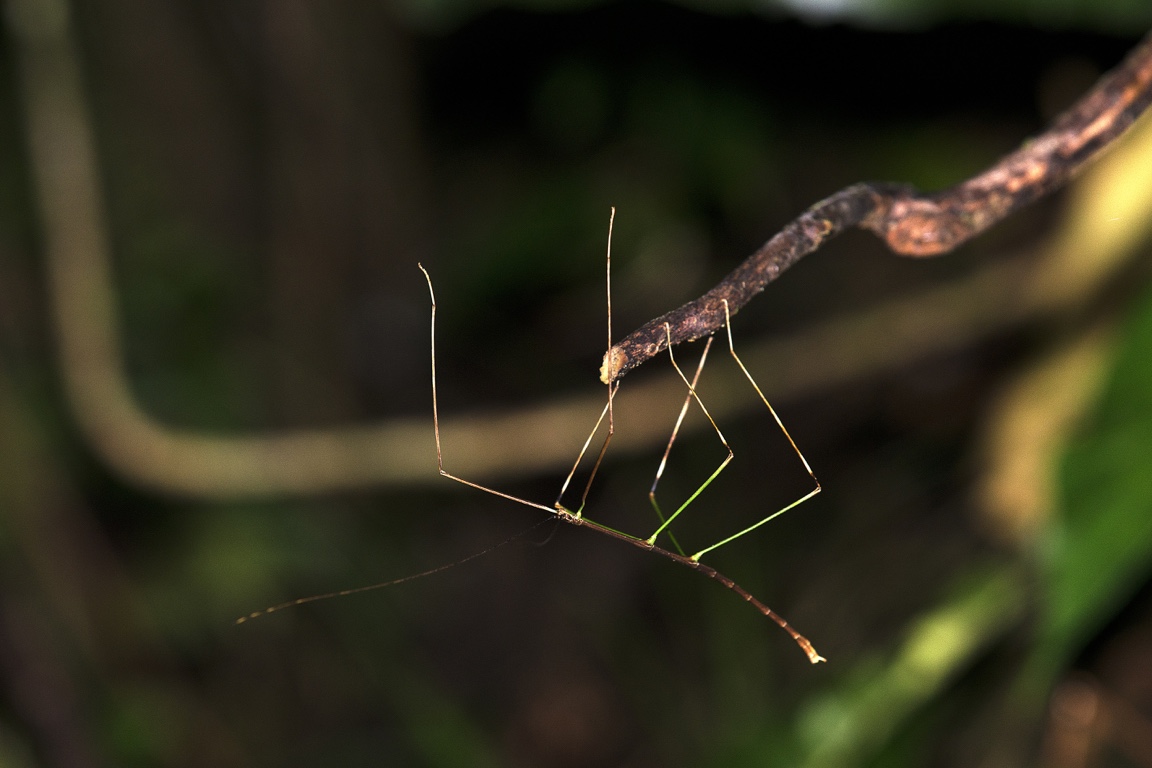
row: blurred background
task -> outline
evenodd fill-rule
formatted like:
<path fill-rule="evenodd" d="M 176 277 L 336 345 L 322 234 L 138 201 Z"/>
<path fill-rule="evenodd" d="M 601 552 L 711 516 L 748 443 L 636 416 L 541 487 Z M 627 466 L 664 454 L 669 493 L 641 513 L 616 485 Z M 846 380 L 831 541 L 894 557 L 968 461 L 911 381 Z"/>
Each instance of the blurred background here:
<path fill-rule="evenodd" d="M 955 253 L 927 262 L 892 257 L 872 237 L 851 231 L 790 271 L 734 319 L 734 342 L 825 486 L 822 495 L 706 558 L 790 620 L 830 661 L 813 668 L 784 632 L 715 583 L 662 559 L 438 477 L 432 431 L 426 265 L 437 287 L 439 384 L 446 468 L 471 479 L 550 506 L 605 398 L 596 375 L 605 343 L 604 260 L 610 206 L 615 206 L 613 325 L 617 336 L 701 293 L 807 206 L 853 181 L 894 180 L 938 190 L 981 170 L 1045 125 L 1129 51 L 1152 24 L 1152 6 L 1133 0 L 795 0 L 575 3 L 426 0 L 314 2 L 7 0 L 0 49 L 0 766 L 1152 766 L 1152 128 L 1147 119 L 1069 189 L 1020 213 Z M 811 490 L 811 480 L 719 344 L 700 386 L 738 457 L 675 527 L 686 549 L 713 543 Z M 626 377 L 617 404 L 618 434 L 587 503 L 589 517 L 643 536 L 656 526 L 646 496 L 684 394 L 665 357 Z M 674 509 L 725 456 L 713 432 L 691 415 L 657 494 Z M 276 612 L 236 627 L 235 618 L 282 601 L 399 578 L 457 561 L 513 538 L 490 553 L 425 579 Z M 683 365 L 695 365 L 699 343 L 676 350 Z"/>

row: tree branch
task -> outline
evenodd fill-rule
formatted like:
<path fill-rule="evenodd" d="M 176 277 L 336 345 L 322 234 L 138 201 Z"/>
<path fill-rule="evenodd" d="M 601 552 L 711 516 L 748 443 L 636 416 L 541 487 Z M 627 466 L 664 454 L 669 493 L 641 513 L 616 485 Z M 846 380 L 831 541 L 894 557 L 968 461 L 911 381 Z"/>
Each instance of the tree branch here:
<path fill-rule="evenodd" d="M 1082 99 L 1059 117 L 1047 131 L 1031 139 L 984 172 L 942 192 L 924 195 L 908 184 L 862 183 L 847 187 L 814 205 L 789 224 L 703 296 L 647 323 L 608 350 L 601 371 L 601 380 L 609 384 L 667 348 L 670 334 L 672 345 L 714 334 L 725 323 L 725 301 L 732 315 L 796 262 L 848 227 L 860 227 L 878 234 L 897 255 L 926 258 L 947 253 L 1025 205 L 1063 186 L 1102 149 L 1126 131 L 1152 101 L 1152 32 L 1116 68 L 1104 75 Z"/>

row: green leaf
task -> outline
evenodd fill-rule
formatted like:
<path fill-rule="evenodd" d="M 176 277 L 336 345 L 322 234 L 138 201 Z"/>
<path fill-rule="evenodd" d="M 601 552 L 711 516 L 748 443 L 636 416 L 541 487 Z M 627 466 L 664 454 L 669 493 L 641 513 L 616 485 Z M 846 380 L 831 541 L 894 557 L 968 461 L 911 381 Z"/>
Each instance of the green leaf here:
<path fill-rule="evenodd" d="M 1095 414 L 1067 451 L 1061 476 L 1063 509 L 1052 527 L 1044 561 L 1047 597 L 1041 622 L 1036 656 L 1045 671 L 1053 672 L 1065 665 L 1094 632 L 1106 623 L 1152 573 L 1152 359 L 1152 294 L 1137 310 L 1121 342 L 1113 374 Z"/>

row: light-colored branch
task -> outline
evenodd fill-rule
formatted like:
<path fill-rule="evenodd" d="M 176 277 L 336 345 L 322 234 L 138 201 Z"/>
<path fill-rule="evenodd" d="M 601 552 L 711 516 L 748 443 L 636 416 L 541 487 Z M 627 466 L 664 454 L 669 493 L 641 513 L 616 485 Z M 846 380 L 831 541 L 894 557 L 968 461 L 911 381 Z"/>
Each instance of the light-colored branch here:
<path fill-rule="evenodd" d="M 216 499 L 314 493 L 393 484 L 417 484 L 437 482 L 431 417 L 324 429 L 232 435 L 177 429 L 161 422 L 143 410 L 128 381 L 92 130 L 63 3 L 12 2 L 9 17 L 22 76 L 32 173 L 35 182 L 64 387 L 78 421 L 95 451 L 126 480 L 169 493 Z M 950 284 L 781 339 L 743 347 L 741 354 L 774 399 L 785 399 L 895 367 L 932 352 L 961 347 L 987 334 L 1063 305 L 1103 279 L 1062 283 L 1051 265 L 1033 274 L 1024 258 L 1007 261 Z M 505 414 L 448 418 L 442 425 L 447 450 L 460 474 L 480 479 L 563 470 L 602 407 L 603 388 L 589 382 L 589 396 L 555 401 Z M 1096 184 L 1092 197 L 1078 195 L 1069 207 L 1070 230 L 1056 234 L 1045 258 L 1059 264 L 1065 241 L 1078 249 L 1067 269 L 1098 269 L 1101 275 L 1112 274 L 1152 220 L 1152 200 L 1129 187 L 1133 166 L 1152 157 L 1152 131 L 1123 139 L 1133 154 L 1111 153 L 1080 184 Z M 650 417 L 657 403 L 682 398 L 682 383 L 668 375 L 648 382 L 632 382 L 621 390 L 620 428 L 612 450 L 624 453 L 647 449 L 666 438 L 666 419 Z M 1126 205 L 1119 221 L 1100 221 L 1100 198 Z M 716 374 L 709 370 L 710 384 L 745 391 L 735 372 Z M 731 416 L 741 399 L 714 396 L 716 418 Z M 1029 274 L 1045 275 L 1032 294 L 1024 289 Z M 1130 237 L 1103 237 L 1100 230 L 1133 232 Z M 1146 172 L 1140 177 L 1143 191 L 1152 189 Z M 1105 257 L 1086 259 L 1086 250 Z"/>
<path fill-rule="evenodd" d="M 918 258 L 946 254 L 1024 206 L 1063 186 L 1134 124 L 1152 102 L 1152 36 L 1151 32 L 1112 70 L 1103 76 L 1079 101 L 1059 116 L 1045 132 L 1032 138 L 982 172 L 941 192 L 925 195 L 909 185 L 865 182 L 847 187 L 817 203 L 787 225 L 701 297 L 644 324 L 606 351 L 600 378 L 610 384 L 672 345 L 710 336 L 787 269 L 846 229 L 860 227 L 879 235 L 894 254 Z"/>

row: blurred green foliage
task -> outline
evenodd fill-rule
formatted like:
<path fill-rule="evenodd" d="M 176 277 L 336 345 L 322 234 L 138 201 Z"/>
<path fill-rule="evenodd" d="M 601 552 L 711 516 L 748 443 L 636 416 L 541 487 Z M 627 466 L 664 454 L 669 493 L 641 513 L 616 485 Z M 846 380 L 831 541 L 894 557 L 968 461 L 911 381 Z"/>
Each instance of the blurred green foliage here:
<path fill-rule="evenodd" d="M 1118 612 L 1152 576 L 1152 476 L 1145 470 L 1152 441 L 1152 421 L 1144 417 L 1152 411 L 1152 298 L 1146 295 L 1133 308 L 1121 340 L 1108 387 L 1082 431 L 1068 449 L 1062 464 L 1062 512 L 1047 532 L 1043 550 L 1045 609 L 1038 629 L 1039 639 L 1036 653 L 1045 673 L 1052 674 L 1072 661 L 1076 652 Z"/>

